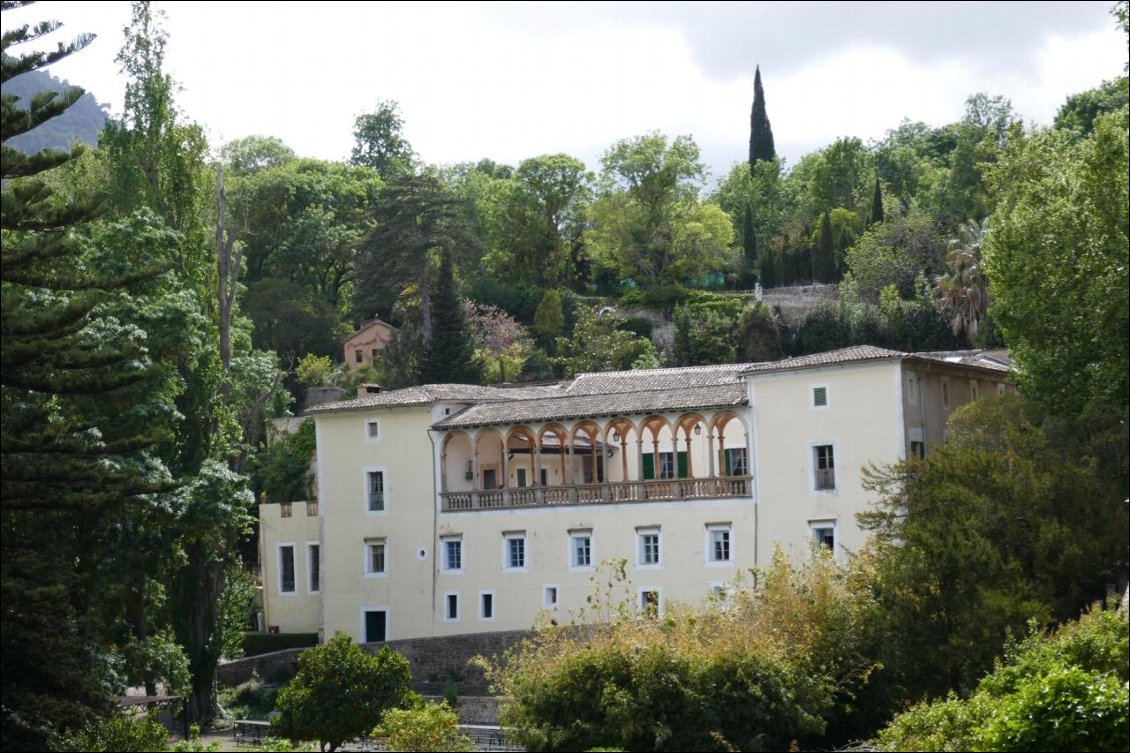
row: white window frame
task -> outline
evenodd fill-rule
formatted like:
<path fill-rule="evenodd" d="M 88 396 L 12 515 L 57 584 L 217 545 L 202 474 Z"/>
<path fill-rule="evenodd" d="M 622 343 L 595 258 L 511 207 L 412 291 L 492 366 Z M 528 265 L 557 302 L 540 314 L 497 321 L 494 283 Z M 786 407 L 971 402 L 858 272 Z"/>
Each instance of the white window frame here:
<path fill-rule="evenodd" d="M 940 385 L 943 408 L 947 410 L 951 408 L 951 404 L 952 402 L 950 392 L 950 385 L 948 377 L 940 377 Z"/>
<path fill-rule="evenodd" d="M 594 538 L 592 529 L 575 529 L 568 532 L 567 549 L 567 557 L 568 569 L 571 571 L 593 571 Z M 577 542 L 583 539 L 588 539 L 588 564 L 579 564 L 577 556 Z"/>
<path fill-rule="evenodd" d="M 833 519 L 808 520 L 809 540 L 822 544 L 818 535 L 818 531 L 825 530 L 830 528 L 832 532 L 833 544 L 831 548 L 834 559 L 839 560 L 839 555 L 840 543 L 837 520 Z"/>
<path fill-rule="evenodd" d="M 478 620 L 486 622 L 492 622 L 496 620 L 497 610 L 497 603 L 496 592 L 492 590 L 479 592 L 478 615 Z M 485 601 L 488 596 L 490 598 L 491 610 L 490 616 L 485 616 L 484 611 Z"/>
<path fill-rule="evenodd" d="M 379 443 L 383 435 L 381 427 L 381 423 L 379 418 L 367 418 L 364 424 L 364 438 L 367 443 Z M 376 429 L 376 436 L 373 436 L 372 431 L 374 426 Z"/>
<path fill-rule="evenodd" d="M 734 551 L 734 540 L 732 523 L 726 522 L 724 523 L 710 523 L 705 525 L 704 558 L 707 566 L 716 567 L 733 566 L 735 562 Z M 715 534 L 725 534 L 726 547 L 728 559 L 715 559 Z"/>
<path fill-rule="evenodd" d="M 751 475 L 749 465 L 749 453 L 747 447 L 729 447 L 723 448 L 724 455 L 730 459 L 731 475 L 735 477 L 747 476 Z M 744 473 L 733 473 L 735 465 L 733 458 L 736 456 L 731 453 L 741 453 L 742 462 L 744 465 Z"/>
<path fill-rule="evenodd" d="M 815 495 L 835 495 L 841 487 L 841 481 L 839 471 L 840 462 L 838 444 L 835 440 L 813 440 L 808 443 L 809 482 L 811 493 Z M 832 464 L 832 488 L 817 488 L 817 474 L 819 470 L 818 455 L 818 447 L 831 446 Z"/>
<path fill-rule="evenodd" d="M 663 565 L 663 553 L 662 530 L 661 526 L 648 526 L 636 528 L 636 567 L 640 569 L 660 569 Z M 656 562 L 647 562 L 645 543 L 646 539 L 654 535 L 656 539 Z"/>
<path fill-rule="evenodd" d="M 459 591 L 445 591 L 443 598 L 443 621 L 446 623 L 455 623 L 460 621 L 461 617 L 461 596 Z M 449 606 L 454 603 L 455 609 L 455 615 L 451 617 Z M 454 597 L 454 602 L 452 602 L 452 597 Z"/>
<path fill-rule="evenodd" d="M 816 383 L 810 385 L 810 409 L 815 410 L 827 410 L 830 406 L 830 386 L 826 383 Z M 824 391 L 824 396 L 825 400 L 823 405 L 818 405 L 816 401 L 816 392 L 821 389 Z"/>
<path fill-rule="evenodd" d="M 502 541 L 502 570 L 509 572 L 524 572 L 528 571 L 530 554 L 528 544 L 528 539 L 525 531 L 510 531 L 503 532 Z M 522 561 L 521 565 L 512 565 L 511 554 L 511 541 L 521 541 Z"/>
<path fill-rule="evenodd" d="M 542 590 L 542 606 L 546 609 L 556 609 L 560 601 L 560 588 L 558 584 L 544 584 Z"/>
<path fill-rule="evenodd" d="M 387 577 L 389 569 L 389 545 L 387 537 L 372 537 L 364 539 L 363 558 L 363 575 L 368 578 Z M 372 568 L 372 548 L 377 545 L 383 546 L 383 570 L 377 571 Z"/>
<path fill-rule="evenodd" d="M 917 374 L 911 371 L 907 376 L 907 387 L 908 405 L 911 407 L 917 407 L 919 403 L 920 386 L 921 381 Z"/>
<path fill-rule="evenodd" d="M 464 571 L 464 566 L 465 554 L 463 544 L 463 537 L 460 533 L 459 535 L 449 535 L 440 537 L 441 551 L 441 572 L 448 574 L 462 574 Z M 449 543 L 458 543 L 459 559 L 458 567 L 451 567 L 448 546 Z"/>
<path fill-rule="evenodd" d="M 316 594 L 320 593 L 321 576 L 321 560 L 320 541 L 306 541 L 306 548 L 307 593 L 311 594 Z M 312 550 L 318 550 L 318 562 L 316 567 L 315 565 Z M 315 574 L 318 578 L 315 584 Z"/>
<path fill-rule="evenodd" d="M 295 542 L 279 542 L 276 549 L 277 555 L 276 563 L 277 571 L 277 591 L 280 596 L 292 596 L 297 595 L 298 591 L 297 587 L 298 583 L 298 566 L 296 545 Z M 283 549 L 289 549 L 291 554 L 291 559 L 293 578 L 293 588 L 290 590 L 283 590 Z"/>
<path fill-rule="evenodd" d="M 664 612 L 664 600 L 661 587 L 655 586 L 640 586 L 637 590 L 637 607 L 641 615 L 647 615 L 646 593 L 656 593 L 656 611 L 654 617 L 658 618 L 662 616 Z"/>
<path fill-rule="evenodd" d="M 389 474 L 386 466 L 365 466 L 362 471 L 362 489 L 363 511 L 366 516 L 379 516 L 388 514 L 389 504 Z M 376 510 L 371 509 L 370 488 L 370 473 L 382 473 L 382 509 Z"/>

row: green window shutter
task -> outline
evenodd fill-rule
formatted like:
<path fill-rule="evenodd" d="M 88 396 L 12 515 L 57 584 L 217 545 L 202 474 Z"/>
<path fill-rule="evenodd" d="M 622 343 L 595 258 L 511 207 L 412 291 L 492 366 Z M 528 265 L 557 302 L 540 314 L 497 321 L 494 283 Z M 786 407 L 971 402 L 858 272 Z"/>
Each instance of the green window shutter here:
<path fill-rule="evenodd" d="M 688 474 L 687 453 L 684 451 L 679 451 L 677 457 L 678 478 L 687 478 Z"/>
<path fill-rule="evenodd" d="M 733 476 L 732 461 L 732 454 L 730 450 L 724 450 L 723 455 L 724 455 L 725 475 L 728 476 Z"/>
<path fill-rule="evenodd" d="M 643 478 L 646 480 L 650 480 L 655 479 L 655 457 L 653 453 L 646 453 L 642 455 L 643 465 Z"/>

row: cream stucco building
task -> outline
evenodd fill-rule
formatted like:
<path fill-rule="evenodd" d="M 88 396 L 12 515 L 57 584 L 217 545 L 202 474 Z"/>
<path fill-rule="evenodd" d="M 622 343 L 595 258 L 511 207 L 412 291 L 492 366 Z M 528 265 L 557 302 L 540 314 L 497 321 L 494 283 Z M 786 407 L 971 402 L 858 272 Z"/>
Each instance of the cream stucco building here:
<path fill-rule="evenodd" d="M 558 385 L 509 388 L 433 384 L 316 406 L 307 413 L 317 422 L 317 502 L 261 506 L 265 621 L 283 631 L 344 631 L 360 642 L 529 628 L 542 609 L 568 616 L 583 606 L 593 587 L 591 579 L 601 560 L 625 558 L 632 597 L 640 609 L 662 611 L 669 600 L 696 602 L 752 566 L 766 565 L 777 545 L 799 560 L 816 540 L 844 559 L 865 542 L 854 517 L 871 503 L 861 484 L 861 468 L 870 463 L 890 463 L 944 442 L 947 415 L 965 402 L 1009 390 L 1006 361 L 976 352 L 910 354 L 863 346 L 775 362 L 585 374 Z"/>

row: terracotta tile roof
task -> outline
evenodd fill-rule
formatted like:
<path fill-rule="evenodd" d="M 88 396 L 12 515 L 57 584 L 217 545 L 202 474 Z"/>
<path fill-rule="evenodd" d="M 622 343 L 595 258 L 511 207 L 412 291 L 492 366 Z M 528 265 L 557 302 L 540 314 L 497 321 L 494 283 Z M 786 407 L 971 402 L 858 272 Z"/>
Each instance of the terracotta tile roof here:
<path fill-rule="evenodd" d="M 549 386 L 506 388 L 458 384 L 431 384 L 369 394 L 350 400 L 320 404 L 308 410 L 307 414 L 342 412 L 372 408 L 430 404 L 440 402 L 477 403 L 543 397 L 548 394 L 560 394 L 560 387 Z"/>
<path fill-rule="evenodd" d="M 866 345 L 861 345 L 825 352 L 785 359 L 778 361 L 750 364 L 746 364 L 743 374 L 757 374 L 769 372 L 821 367 L 821 366 L 870 361 L 906 358 L 907 353 Z"/>
<path fill-rule="evenodd" d="M 948 351 L 916 352 L 911 355 L 916 358 L 990 369 L 996 371 L 1007 372 L 1011 366 L 1011 359 L 1005 350 L 988 351 L 984 350 L 961 350 L 959 351 Z"/>
<path fill-rule="evenodd" d="M 722 364 L 716 365 L 609 372 L 583 373 L 576 376 L 566 389 L 568 395 L 591 395 L 658 390 L 684 389 L 732 384 L 740 381 L 740 375 L 752 364 Z"/>
<path fill-rule="evenodd" d="M 738 406 L 746 403 L 747 393 L 744 383 L 735 377 L 730 383 L 695 387 L 678 387 L 667 389 L 642 389 L 596 394 L 569 394 L 557 398 L 516 400 L 475 405 L 433 426 L 437 429 L 465 428 L 498 424 L 538 422 L 589 417 Z"/>

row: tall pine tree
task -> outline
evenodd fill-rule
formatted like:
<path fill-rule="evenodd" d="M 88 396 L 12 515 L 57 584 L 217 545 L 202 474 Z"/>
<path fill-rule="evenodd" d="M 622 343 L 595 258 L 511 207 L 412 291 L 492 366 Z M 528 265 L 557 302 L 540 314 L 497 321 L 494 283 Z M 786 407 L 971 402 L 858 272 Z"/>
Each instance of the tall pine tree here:
<path fill-rule="evenodd" d="M 479 370 L 472 360 L 473 348 L 467 329 L 462 303 L 455 278 L 451 250 L 445 249 L 442 254 L 440 267 L 432 302 L 433 310 L 433 329 L 421 367 L 421 377 L 424 383 L 453 383 L 474 384 L 480 381 Z"/>
<path fill-rule="evenodd" d="M 80 88 L 40 93 L 25 103 L 3 91 L 3 116 L 0 299 L 0 506 L 3 612 L 2 637 L 2 737 L 4 750 L 44 750 L 53 735 L 110 709 L 98 603 L 104 590 L 115 588 L 123 574 L 103 568 L 109 556 L 98 536 L 106 521 L 125 514 L 175 486 L 154 449 L 169 436 L 167 424 L 176 413 L 171 401 L 173 381 L 150 361 L 146 331 L 122 313 L 142 309 L 158 319 L 162 314 L 151 296 L 152 285 L 172 263 L 167 246 L 141 226 L 130 227 L 128 245 L 114 244 L 114 229 L 95 222 L 104 204 L 103 197 L 86 193 L 86 180 L 66 181 L 81 151 L 22 154 L 7 142 L 61 114 L 84 94 Z M 9 55 L 9 48 L 56 31 L 57 21 L 10 29 L 3 35 L 1 85 L 83 49 L 94 37 L 85 34 L 51 52 Z M 26 3 L 5 1 L 0 7 L 6 13 Z"/>
<path fill-rule="evenodd" d="M 749 165 L 752 173 L 758 161 L 771 161 L 776 159 L 773 136 L 769 120 L 767 116 L 764 96 L 759 67 L 755 70 L 754 97 L 751 114 L 751 128 L 749 152 Z"/>

